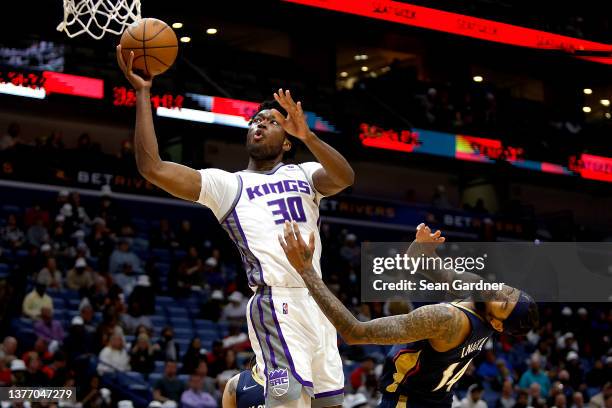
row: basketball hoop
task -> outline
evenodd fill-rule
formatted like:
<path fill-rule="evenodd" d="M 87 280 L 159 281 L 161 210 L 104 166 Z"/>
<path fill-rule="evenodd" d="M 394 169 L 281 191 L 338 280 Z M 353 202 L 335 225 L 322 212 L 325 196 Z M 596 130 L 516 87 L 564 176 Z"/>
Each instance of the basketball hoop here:
<path fill-rule="evenodd" d="M 86 33 L 95 39 L 101 39 L 107 31 L 120 36 L 127 26 L 141 19 L 141 0 L 63 0 L 64 12 L 64 16 L 63 21 L 57 27 L 57 31 L 63 31 L 71 38 Z"/>

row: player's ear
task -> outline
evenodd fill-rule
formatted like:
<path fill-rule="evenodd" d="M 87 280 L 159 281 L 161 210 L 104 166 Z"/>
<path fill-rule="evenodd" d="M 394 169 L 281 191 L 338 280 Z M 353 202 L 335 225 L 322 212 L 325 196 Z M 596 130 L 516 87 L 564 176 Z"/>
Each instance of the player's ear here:
<path fill-rule="evenodd" d="M 495 318 L 492 318 L 490 322 L 491 326 L 497 331 L 501 333 L 502 331 L 503 333 L 503 322 Z"/>
<path fill-rule="evenodd" d="M 283 143 L 283 151 L 286 152 L 290 151 L 292 146 L 291 141 L 287 138 L 286 137 Z"/>

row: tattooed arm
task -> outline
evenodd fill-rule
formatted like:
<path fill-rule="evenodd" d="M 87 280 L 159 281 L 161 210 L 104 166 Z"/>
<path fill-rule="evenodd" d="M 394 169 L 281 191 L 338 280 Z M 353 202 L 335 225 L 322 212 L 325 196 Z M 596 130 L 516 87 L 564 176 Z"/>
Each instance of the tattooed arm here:
<path fill-rule="evenodd" d="M 445 237 L 442 236 L 439 230 L 432 234 L 430 227 L 422 223 L 417 227 L 416 238 L 411 244 L 406 254 L 411 257 L 417 258 L 423 255 L 427 257 L 435 258 L 439 257 L 435 251 L 438 246 L 445 242 Z M 454 269 L 441 267 L 443 268 L 420 268 L 417 272 L 433 282 L 440 283 L 450 283 L 459 277 L 463 283 L 475 283 L 488 280 L 478 275 L 470 272 L 457 273 Z M 472 296 L 479 300 L 492 301 L 503 301 L 516 298 L 516 289 L 508 285 L 504 285 L 502 290 L 478 291 L 478 293 L 474 293 L 464 290 L 455 290 L 451 284 L 449 292 L 455 296 L 462 298 L 466 298 Z"/>
<path fill-rule="evenodd" d="M 222 408 L 236 408 L 237 404 L 236 403 L 236 391 L 239 377 L 240 373 L 234 376 L 227 382 L 223 392 L 222 401 Z"/>
<path fill-rule="evenodd" d="M 450 306 L 442 304 L 430 305 L 419 308 L 408 314 L 376 319 L 366 322 L 360 322 L 352 314 L 332 293 L 324 283 L 313 268 L 311 262 L 314 249 L 314 234 L 310 236 L 309 245 L 305 245 L 296 223 L 291 224 L 286 221 L 284 238 L 278 237 L 290 263 L 302 277 L 311 294 L 323 312 L 348 344 L 394 344 L 411 342 L 424 339 L 441 340 L 447 343 L 452 343 L 461 332 L 464 316 L 461 312 Z"/>

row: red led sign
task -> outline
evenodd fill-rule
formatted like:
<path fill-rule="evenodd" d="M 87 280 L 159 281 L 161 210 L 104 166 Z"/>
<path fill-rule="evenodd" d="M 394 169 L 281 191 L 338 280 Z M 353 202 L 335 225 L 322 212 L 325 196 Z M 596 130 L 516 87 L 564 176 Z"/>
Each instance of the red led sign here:
<path fill-rule="evenodd" d="M 560 50 L 572 53 L 576 51 L 597 52 L 608 52 L 612 55 L 612 45 L 585 40 L 547 32 L 494 21 L 390 0 L 283 0 L 288 2 L 331 10 L 438 31 L 500 43 L 524 47 L 553 50 Z M 580 56 L 579 58 L 606 64 L 612 64 L 612 56 L 592 57 Z"/>

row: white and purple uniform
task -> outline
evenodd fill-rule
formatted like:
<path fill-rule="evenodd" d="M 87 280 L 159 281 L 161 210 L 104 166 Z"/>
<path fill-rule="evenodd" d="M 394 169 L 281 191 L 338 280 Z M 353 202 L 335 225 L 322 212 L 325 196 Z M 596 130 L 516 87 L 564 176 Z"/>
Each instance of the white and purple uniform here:
<path fill-rule="evenodd" d="M 216 169 L 199 170 L 202 176 L 202 188 L 198 202 L 210 208 L 239 249 L 250 286 L 255 292 L 248 305 L 247 314 L 250 340 L 256 355 L 258 366 L 264 368 L 266 379 L 266 406 L 274 407 L 299 398 L 302 391 L 314 398 L 312 406 L 342 405 L 344 382 L 342 364 L 337 347 L 336 331 L 309 294 L 302 279 L 288 261 L 278 241 L 278 234 L 282 235 L 285 221 L 297 221 L 306 243 L 311 232 L 315 232 L 315 252 L 313 256 L 313 268 L 321 275 L 320 263 L 321 247 L 319 232 L 319 202 L 323 197 L 314 187 L 311 175 L 322 166 L 314 161 L 297 165 L 280 163 L 270 171 L 260 172 L 247 170 L 231 173 Z"/>

